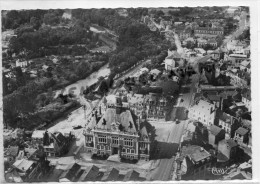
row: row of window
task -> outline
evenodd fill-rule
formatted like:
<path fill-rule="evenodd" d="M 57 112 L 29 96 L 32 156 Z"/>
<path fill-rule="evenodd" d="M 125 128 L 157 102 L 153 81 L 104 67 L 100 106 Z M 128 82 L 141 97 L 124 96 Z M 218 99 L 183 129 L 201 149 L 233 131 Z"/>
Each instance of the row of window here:
<path fill-rule="evenodd" d="M 122 149 L 122 153 L 129 153 L 134 154 L 135 152 L 135 150 L 134 149 L 124 148 Z"/>
<path fill-rule="evenodd" d="M 123 142 L 125 146 L 128 146 L 132 147 L 133 145 L 133 139 L 128 138 L 124 138 L 124 141 Z M 98 143 L 107 143 L 107 136 L 99 135 L 98 138 Z M 112 144 L 120 145 L 119 144 L 119 138 L 117 137 L 112 137 Z"/>
<path fill-rule="evenodd" d="M 199 30 L 195 30 L 196 33 L 205 33 L 218 34 L 223 34 L 223 32 L 221 31 L 211 31 Z"/>

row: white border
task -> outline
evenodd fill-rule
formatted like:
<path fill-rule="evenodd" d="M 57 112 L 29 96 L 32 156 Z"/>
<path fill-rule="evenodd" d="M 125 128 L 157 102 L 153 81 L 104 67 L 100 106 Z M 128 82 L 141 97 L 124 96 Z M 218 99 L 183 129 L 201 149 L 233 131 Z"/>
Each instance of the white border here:
<path fill-rule="evenodd" d="M 260 120 L 260 101 L 259 97 L 260 75 L 258 74 L 259 68 L 258 60 L 260 52 L 259 53 L 260 43 L 258 37 L 260 31 L 259 16 L 260 0 L 178 0 L 180 1 L 174 0 L 89 0 L 85 1 L 81 0 L 41 0 L 0 0 L 0 10 L 25 9 L 63 9 L 70 8 L 68 9 L 83 8 L 87 9 L 90 8 L 112 8 L 127 7 L 125 8 L 134 7 L 132 8 L 141 7 L 168 7 L 170 6 L 175 7 L 190 6 L 188 7 L 203 6 L 250 6 L 251 34 L 251 51 L 252 65 L 251 63 L 252 71 L 252 79 L 251 83 L 252 89 L 252 109 L 253 135 L 253 159 L 252 157 L 253 165 L 253 181 L 221 181 L 221 183 L 252 183 L 260 181 L 260 171 L 259 167 L 260 161 L 259 155 L 260 155 L 259 143 L 260 137 L 259 126 L 260 128 L 260 122 L 257 121 Z M 3 181 L 3 175 L 2 168 L 0 165 L 0 182 Z M 200 181 L 197 183 L 220 183 L 217 181 Z M 1 108 L 0 117 L 2 121 L 2 94 L 0 97 Z M 3 151 L 1 148 L 0 154 L 0 158 L 3 158 Z M 177 182 L 180 183 L 194 183 L 194 181 L 189 182 Z M 0 123 L 1 131 L 3 127 L 2 123 Z M 0 84 L 2 84 L 2 80 L 0 80 Z M 1 74 L 0 79 L 3 79 Z M 2 137 L 0 142 L 2 144 Z M 148 183 L 147 181 L 142 183 Z M 158 183 L 157 181 L 152 183 Z M 1 160 L 0 163 L 3 165 Z M 173 181 L 169 182 L 172 183 Z M 1 90 L 2 93 L 2 87 Z"/>

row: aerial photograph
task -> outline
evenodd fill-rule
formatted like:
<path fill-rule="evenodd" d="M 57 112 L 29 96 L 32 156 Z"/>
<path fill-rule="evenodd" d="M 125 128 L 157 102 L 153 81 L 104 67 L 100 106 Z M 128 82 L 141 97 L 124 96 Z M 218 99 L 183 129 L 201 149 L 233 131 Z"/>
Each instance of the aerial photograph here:
<path fill-rule="evenodd" d="M 36 182 L 60 182 L 157 181 L 218 180 L 252 180 L 251 86 L 250 15 L 250 9 L 246 6 L 205 6 L 189 7 L 162 7 L 74 9 L 41 9 L 1 10 L 1 19 L 3 126 L 3 166 L 4 178 L 7 183 Z"/>

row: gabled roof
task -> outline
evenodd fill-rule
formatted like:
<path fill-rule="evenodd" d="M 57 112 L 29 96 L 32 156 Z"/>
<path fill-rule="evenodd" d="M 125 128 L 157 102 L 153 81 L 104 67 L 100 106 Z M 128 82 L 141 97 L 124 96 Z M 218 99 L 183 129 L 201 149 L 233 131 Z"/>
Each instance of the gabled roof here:
<path fill-rule="evenodd" d="M 231 148 L 232 148 L 238 145 L 234 140 L 230 139 L 227 140 L 225 139 L 222 140 L 218 143 L 223 143 L 227 145 Z"/>
<path fill-rule="evenodd" d="M 105 129 L 112 130 L 112 123 L 117 123 L 117 121 L 119 121 L 118 123 L 122 125 L 127 132 L 136 133 L 136 128 L 130 111 L 128 110 L 124 111 L 117 115 L 116 113 L 116 109 L 108 108 L 105 113 L 100 120 L 97 125 L 97 127 L 101 129 Z M 104 126 L 104 121 L 106 122 Z M 131 126 L 132 124 L 132 128 L 130 128 Z"/>
<path fill-rule="evenodd" d="M 101 181 L 116 181 L 118 178 L 119 174 L 119 170 L 118 170 L 114 168 L 111 168 L 113 169 L 108 172 L 104 173 L 103 178 L 102 176 Z"/>
<path fill-rule="evenodd" d="M 136 172 L 138 171 L 132 170 L 128 172 L 127 173 L 125 176 L 123 181 L 138 181 L 139 179 L 139 177 L 140 173 Z"/>
<path fill-rule="evenodd" d="M 248 130 L 242 127 L 241 127 L 237 129 L 236 132 L 237 133 L 243 136 L 244 135 L 249 132 L 248 131 Z"/>
<path fill-rule="evenodd" d="M 13 165 L 13 166 L 22 171 L 25 172 L 32 166 L 34 162 L 30 160 L 24 159 L 20 159 L 22 160 L 17 160 Z"/>
<path fill-rule="evenodd" d="M 157 69 L 154 69 L 149 72 L 152 74 L 153 74 L 157 75 L 161 73 L 161 71 Z"/>
<path fill-rule="evenodd" d="M 187 156 L 192 160 L 196 162 L 200 161 L 207 158 L 211 156 L 211 154 L 206 151 L 206 150 L 199 146 L 195 145 L 191 145 L 187 146 L 184 146 L 182 149 L 182 156 L 186 157 Z"/>
<path fill-rule="evenodd" d="M 75 163 L 71 168 L 71 169 L 64 171 L 59 178 L 60 179 L 66 178 L 67 179 L 70 181 L 74 181 L 72 180 L 76 177 L 76 173 L 81 169 L 81 166 L 79 164 Z"/>
<path fill-rule="evenodd" d="M 99 173 L 99 168 L 97 166 L 93 165 L 88 167 L 87 167 L 80 177 L 78 181 L 80 182 L 83 181 L 94 181 L 98 175 Z"/>
<path fill-rule="evenodd" d="M 219 118 L 221 120 L 225 122 L 230 124 L 232 119 L 232 117 L 228 114 L 224 112 L 221 112 L 221 114 Z"/>

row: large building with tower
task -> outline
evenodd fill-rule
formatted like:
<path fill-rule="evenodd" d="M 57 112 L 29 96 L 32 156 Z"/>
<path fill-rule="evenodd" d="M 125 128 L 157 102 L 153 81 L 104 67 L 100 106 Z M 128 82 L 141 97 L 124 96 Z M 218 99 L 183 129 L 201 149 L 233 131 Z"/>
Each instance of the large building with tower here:
<path fill-rule="evenodd" d="M 148 160 L 150 155 L 150 137 L 146 127 L 142 124 L 138 118 L 134 118 L 132 113 L 127 106 L 123 105 L 122 98 L 114 95 L 114 100 L 109 99 L 104 102 L 106 107 L 104 112 L 101 118 L 96 121 L 91 128 L 86 128 L 84 133 L 85 137 L 85 146 L 89 152 L 93 155 L 100 156 L 108 156 L 117 154 L 121 159 L 137 160 L 142 159 Z"/>

